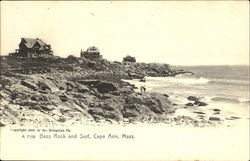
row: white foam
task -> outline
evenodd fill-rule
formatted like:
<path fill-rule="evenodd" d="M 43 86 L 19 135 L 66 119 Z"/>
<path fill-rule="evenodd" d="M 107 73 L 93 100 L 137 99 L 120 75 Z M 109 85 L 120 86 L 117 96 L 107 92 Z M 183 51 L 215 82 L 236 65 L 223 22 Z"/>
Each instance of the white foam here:
<path fill-rule="evenodd" d="M 199 78 L 191 78 L 175 77 L 146 77 L 146 81 L 156 81 L 167 82 L 174 83 L 189 84 L 205 84 L 209 82 L 210 80 L 206 78 L 201 77 Z"/>

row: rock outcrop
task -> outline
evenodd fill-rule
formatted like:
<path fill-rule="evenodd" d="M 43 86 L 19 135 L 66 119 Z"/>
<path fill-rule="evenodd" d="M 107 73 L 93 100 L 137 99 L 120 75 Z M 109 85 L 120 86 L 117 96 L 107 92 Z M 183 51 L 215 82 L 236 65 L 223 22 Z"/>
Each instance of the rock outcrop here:
<path fill-rule="evenodd" d="M 14 77 L 8 77 L 9 81 L 16 82 L 1 89 L 1 100 L 5 102 L 4 106 L 1 107 L 1 115 L 4 119 L 0 121 L 2 125 L 11 124 L 23 124 L 28 123 L 26 115 L 32 111 L 36 111 L 33 119 L 28 118 L 39 125 L 39 121 L 35 120 L 39 115 L 50 120 L 50 124 L 57 123 L 63 123 L 72 120 L 77 121 L 83 118 L 91 119 L 95 121 L 108 120 L 112 122 L 118 122 L 128 120 L 131 122 L 152 122 L 158 120 L 163 120 L 167 118 L 166 116 L 169 115 L 175 111 L 172 104 L 167 97 L 159 93 L 137 93 L 133 90 L 133 86 L 124 82 L 112 82 L 97 80 L 85 80 L 73 81 L 65 79 L 59 79 L 56 77 L 49 77 L 44 74 L 43 75 L 31 76 L 27 76 L 21 80 Z M 3 81 L 8 78 L 2 76 Z M 13 117 L 6 117 L 10 115 Z"/>
<path fill-rule="evenodd" d="M 64 123 L 69 121 L 80 122 L 87 119 L 93 121 L 126 122 L 157 122 L 167 120 L 170 115 L 175 112 L 172 102 L 170 102 L 167 95 L 163 95 L 159 93 L 138 93 L 134 92 L 135 86 L 120 80 L 137 78 L 140 79 L 146 76 L 174 76 L 186 71 L 173 70 L 166 64 L 158 64 L 154 63 L 150 64 L 143 63 L 117 62 L 112 62 L 105 60 L 90 61 L 90 60 L 69 57 L 67 58 L 54 58 L 43 58 L 31 59 L 13 58 L 1 61 L 0 97 L 2 105 L 0 111 L 1 121 L 1 125 L 16 124 L 24 125 L 28 124 L 47 125 L 60 123 Z"/>

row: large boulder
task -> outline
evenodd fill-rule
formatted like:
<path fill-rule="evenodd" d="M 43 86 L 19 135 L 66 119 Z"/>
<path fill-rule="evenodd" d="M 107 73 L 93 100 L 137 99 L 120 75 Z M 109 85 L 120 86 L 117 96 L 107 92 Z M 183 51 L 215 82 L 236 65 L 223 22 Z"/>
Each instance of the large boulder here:
<path fill-rule="evenodd" d="M 106 93 L 110 92 L 115 91 L 119 88 L 118 87 L 116 84 L 108 82 L 100 82 L 96 87 L 98 91 L 98 92 L 102 93 Z"/>
<path fill-rule="evenodd" d="M 170 100 L 169 102 L 169 99 L 163 95 L 159 93 L 150 93 L 151 99 L 155 100 L 156 104 L 151 107 L 151 111 L 153 109 L 157 109 L 156 111 L 161 113 L 162 112 L 167 113 L 171 113 L 175 111 L 175 109 L 174 109 L 172 104 Z"/>
<path fill-rule="evenodd" d="M 52 81 L 47 79 L 42 79 L 44 80 L 39 80 L 39 81 L 38 85 L 40 89 L 44 91 L 48 90 L 52 93 L 54 93 L 58 91 L 59 91 L 59 89 Z"/>
<path fill-rule="evenodd" d="M 123 119 L 122 113 L 118 110 L 112 111 L 114 110 L 109 111 L 111 110 L 106 110 L 101 108 L 97 108 L 98 107 L 94 108 L 91 108 L 88 112 L 95 118 L 100 118 L 100 116 L 103 118 L 117 120 L 115 121 L 119 121 Z"/>
<path fill-rule="evenodd" d="M 207 103 L 200 101 L 195 101 L 194 104 L 198 106 L 207 106 Z"/>
<path fill-rule="evenodd" d="M 168 98 L 163 95 L 159 93 L 151 93 L 147 94 L 132 94 L 126 97 L 125 102 L 127 104 L 135 104 L 144 105 L 153 111 L 153 112 L 158 113 L 170 113 L 175 111 L 172 104 L 168 99 Z"/>
<path fill-rule="evenodd" d="M 128 95 L 126 98 L 125 101 L 127 104 L 143 104 L 144 102 L 144 98 L 140 95 L 134 94 L 130 94 L 132 95 Z"/>
<path fill-rule="evenodd" d="M 199 98 L 194 96 L 189 96 L 187 99 L 190 101 L 199 101 Z"/>
<path fill-rule="evenodd" d="M 194 106 L 194 104 L 190 102 L 188 103 L 184 104 L 187 106 Z"/>
<path fill-rule="evenodd" d="M 118 90 L 118 86 L 115 83 L 103 81 L 95 80 L 80 80 L 79 83 L 85 85 L 89 86 L 91 88 L 96 88 L 98 92 L 102 93 L 106 93 Z"/>

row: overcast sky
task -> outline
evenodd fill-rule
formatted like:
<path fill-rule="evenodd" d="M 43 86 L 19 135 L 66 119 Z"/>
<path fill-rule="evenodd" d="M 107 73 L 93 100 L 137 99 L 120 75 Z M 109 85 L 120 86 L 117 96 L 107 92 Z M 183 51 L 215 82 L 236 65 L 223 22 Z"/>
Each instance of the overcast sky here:
<path fill-rule="evenodd" d="M 122 1 L 117 2 L 71 1 L 52 1 L 34 2 L 30 1 L 26 2 L 6 2 L 1 2 L 1 54 L 6 54 L 15 50 L 18 46 L 21 37 L 40 38 L 47 43 L 51 44 L 55 55 L 65 57 L 71 54 L 79 57 L 81 49 L 85 50 L 90 46 L 97 46 L 104 58 L 111 60 L 122 60 L 123 56 L 130 55 L 135 56 L 139 62 L 162 62 L 177 65 L 204 65 L 249 64 L 249 3 L 246 1 L 211 1 L 213 2 L 200 1 L 196 2 L 192 1 L 165 1 L 151 2 L 147 1 L 139 2 L 132 1 L 128 2 Z"/>

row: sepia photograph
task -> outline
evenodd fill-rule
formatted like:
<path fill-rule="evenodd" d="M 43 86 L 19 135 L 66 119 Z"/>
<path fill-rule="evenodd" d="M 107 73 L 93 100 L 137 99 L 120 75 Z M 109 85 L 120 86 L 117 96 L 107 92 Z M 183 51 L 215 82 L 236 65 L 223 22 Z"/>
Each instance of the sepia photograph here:
<path fill-rule="evenodd" d="M 1 71 L 0 80 L 0 160 L 147 160 L 188 161 L 245 161 L 250 160 L 249 147 L 249 102 L 249 1 L 244 1 L 1 1 L 1 26 L 0 67 Z"/>

